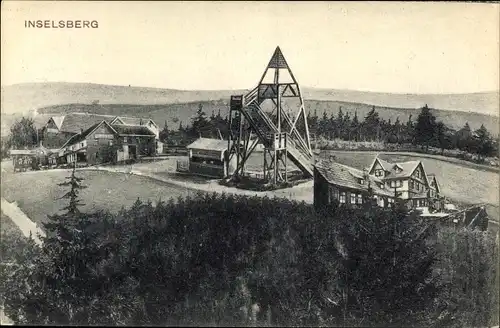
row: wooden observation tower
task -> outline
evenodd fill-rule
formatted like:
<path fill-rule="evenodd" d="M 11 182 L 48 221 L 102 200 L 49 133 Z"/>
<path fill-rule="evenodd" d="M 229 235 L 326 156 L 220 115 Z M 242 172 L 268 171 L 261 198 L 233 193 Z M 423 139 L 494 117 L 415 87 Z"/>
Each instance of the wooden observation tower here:
<path fill-rule="evenodd" d="M 312 154 L 309 131 L 302 95 L 298 84 L 292 72 L 279 47 L 277 47 L 268 64 L 257 86 L 247 94 L 231 96 L 229 118 L 229 127 L 228 152 L 230 161 L 236 156 L 235 167 L 232 177 L 245 176 L 249 165 L 249 159 L 252 154 L 251 166 L 255 169 L 255 159 L 259 154 L 263 154 L 263 169 L 262 173 L 264 180 L 275 184 L 288 181 L 289 174 L 293 171 L 300 171 L 304 177 L 313 177 Z M 260 143 L 263 150 L 257 152 L 256 148 Z"/>

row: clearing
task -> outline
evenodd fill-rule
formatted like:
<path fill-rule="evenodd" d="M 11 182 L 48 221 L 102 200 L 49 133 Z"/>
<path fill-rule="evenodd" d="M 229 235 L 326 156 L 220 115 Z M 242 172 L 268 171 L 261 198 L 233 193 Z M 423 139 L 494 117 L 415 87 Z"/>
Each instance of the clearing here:
<path fill-rule="evenodd" d="M 108 210 L 112 212 L 117 212 L 123 207 L 129 207 L 139 198 L 144 201 L 149 199 L 154 202 L 159 199 L 166 200 L 172 197 L 186 196 L 195 193 L 196 191 L 169 185 L 149 178 L 126 174 L 95 171 L 78 171 L 77 176 L 84 178 L 83 185 L 88 187 L 81 191 L 81 197 L 84 204 L 82 210 Z M 1 196 L 10 202 L 16 201 L 19 207 L 30 219 L 37 223 L 45 222 L 47 215 L 58 213 L 68 202 L 59 198 L 67 191 L 57 184 L 63 182 L 65 178 L 71 174 L 69 170 L 55 170 L 54 171 L 32 172 L 12 174 L 2 174 L 2 185 Z"/>

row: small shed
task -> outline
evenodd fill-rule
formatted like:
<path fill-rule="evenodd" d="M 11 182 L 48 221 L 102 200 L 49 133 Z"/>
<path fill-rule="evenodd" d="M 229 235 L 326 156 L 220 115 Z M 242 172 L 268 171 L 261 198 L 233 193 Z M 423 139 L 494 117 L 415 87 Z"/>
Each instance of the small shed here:
<path fill-rule="evenodd" d="M 48 156 L 50 152 L 49 150 L 42 146 L 37 147 L 29 149 L 10 149 L 10 155 L 13 161 L 14 171 L 25 171 L 29 169 L 36 170 L 40 168 L 40 166 L 47 165 L 48 163 Z"/>
<path fill-rule="evenodd" d="M 189 156 L 188 171 L 192 174 L 217 178 L 224 178 L 233 172 L 236 166 L 234 159 L 229 162 L 228 149 L 228 141 L 222 139 L 200 138 L 187 146 Z"/>

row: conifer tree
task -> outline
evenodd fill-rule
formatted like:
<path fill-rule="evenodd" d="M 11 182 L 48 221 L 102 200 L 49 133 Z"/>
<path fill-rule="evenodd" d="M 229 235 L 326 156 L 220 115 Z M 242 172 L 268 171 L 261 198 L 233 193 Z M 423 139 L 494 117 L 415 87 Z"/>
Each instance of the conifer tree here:
<path fill-rule="evenodd" d="M 491 138 L 490 134 L 483 124 L 482 124 L 480 128 L 474 131 L 473 143 L 474 146 L 472 150 L 477 154 L 479 160 L 483 159 L 483 158 L 492 154 L 494 149 L 493 143 L 493 139 Z"/>
<path fill-rule="evenodd" d="M 422 109 L 417 119 L 417 123 L 415 127 L 415 131 L 414 142 L 421 145 L 427 151 L 430 144 L 435 137 L 436 121 L 435 116 L 431 112 L 430 108 L 426 104 Z"/>
<path fill-rule="evenodd" d="M 74 167 L 70 176 L 63 182 L 57 185 L 71 188 L 60 198 L 68 201 L 68 205 L 63 208 L 63 213 L 49 216 L 49 222 L 44 223 L 47 236 L 43 238 L 43 261 L 39 266 L 37 277 L 44 284 L 47 309 L 46 318 L 49 323 L 58 324 L 91 324 L 91 305 L 95 299 L 97 293 L 102 288 L 98 272 L 98 264 L 107 245 L 97 238 L 97 232 L 92 229 L 93 221 L 93 215 L 81 212 L 79 208 L 83 205 L 79 197 L 80 191 L 87 187 L 82 185 L 83 178 L 76 177 L 76 168 Z"/>
<path fill-rule="evenodd" d="M 207 118 L 206 114 L 203 110 L 203 105 L 200 103 L 197 110 L 196 115 L 192 118 L 192 122 L 190 131 L 190 136 L 194 138 L 198 138 L 204 136 L 206 137 L 209 132 L 210 126 L 209 121 Z"/>
<path fill-rule="evenodd" d="M 161 132 L 160 130 L 159 137 L 160 141 L 165 142 L 167 141 L 169 134 L 169 130 L 168 126 L 167 121 L 165 121 L 164 126 L 164 127 Z"/>
<path fill-rule="evenodd" d="M 358 119 L 357 110 L 356 110 L 354 114 L 354 116 L 351 122 L 351 139 L 354 139 L 354 141 L 359 141 L 359 130 L 360 124 Z"/>

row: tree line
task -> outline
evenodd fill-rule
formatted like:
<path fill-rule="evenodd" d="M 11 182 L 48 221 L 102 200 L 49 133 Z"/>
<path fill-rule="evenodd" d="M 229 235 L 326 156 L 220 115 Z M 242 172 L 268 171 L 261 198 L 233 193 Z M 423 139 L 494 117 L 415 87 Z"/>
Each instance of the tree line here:
<path fill-rule="evenodd" d="M 437 120 L 432 113 L 432 109 L 425 105 L 415 120 L 410 116 L 407 122 L 400 122 L 399 117 L 393 122 L 380 117 L 374 106 L 364 118 L 360 119 L 356 111 L 352 117 L 349 112 L 344 113 L 341 107 L 336 116 L 332 113 L 329 117 L 325 110 L 320 118 L 316 111 L 308 112 L 308 124 L 310 132 L 321 138 L 329 140 L 338 139 L 355 142 L 362 141 L 377 141 L 387 143 L 404 145 L 409 144 L 420 147 L 424 150 L 433 147 L 441 149 L 442 154 L 445 150 L 457 149 L 476 155 L 479 162 L 486 157 L 498 156 L 498 141 L 483 125 L 478 129 L 472 130 L 467 122 L 461 129 L 455 130 L 447 127 L 445 123 Z M 190 124 L 184 125 L 181 120 L 177 129 L 170 129 L 166 122 L 159 135 L 160 140 L 168 145 L 177 145 L 184 146 L 199 137 L 216 138 L 228 138 L 229 132 L 229 122 L 227 116 L 221 116 L 220 108 L 216 115 L 213 111 L 209 117 L 203 110 L 203 105 L 199 104 L 197 111 L 191 120 Z M 6 156 L 9 148 L 21 149 L 26 147 L 30 148 L 38 144 L 41 134 L 35 125 L 33 119 L 24 117 L 11 127 L 10 136 L 2 139 L 2 157 Z M 299 132 L 305 133 L 301 126 L 299 123 Z"/>
<path fill-rule="evenodd" d="M 442 152 L 446 149 L 457 149 L 477 155 L 480 160 L 485 157 L 496 156 L 498 151 L 498 142 L 482 124 L 479 129 L 472 131 L 467 121 L 462 129 L 456 130 L 447 127 L 445 123 L 437 120 L 433 114 L 432 109 L 425 105 L 415 120 L 410 116 L 406 122 L 400 122 L 398 117 L 394 122 L 381 118 L 373 106 L 364 119 L 360 121 L 356 111 L 352 118 L 348 112 L 344 113 L 341 107 L 336 117 L 332 114 L 329 118 L 325 111 L 320 119 L 315 112 L 308 115 L 310 130 L 318 136 L 331 140 L 336 138 L 347 141 L 374 141 L 397 144 L 412 144 L 426 150 L 430 147 L 440 148 Z"/>
<path fill-rule="evenodd" d="M 44 225 L 46 235 L 40 247 L 31 240 L 22 241 L 2 258 L 12 265 L 2 266 L 1 279 L 6 314 L 17 324 L 134 325 L 168 325 L 299 326 L 407 326 L 446 327 L 498 325 L 497 244 L 487 232 L 442 230 L 410 213 L 402 205 L 386 210 L 366 206 L 360 209 L 334 206 L 318 210 L 309 205 L 288 200 L 215 194 L 204 194 L 158 202 L 157 206 L 138 200 L 132 207 L 116 213 L 80 211 L 79 191 L 84 187 L 74 171 L 62 185 L 70 189 L 62 196 L 69 201 L 62 214 L 51 216 Z"/>
<path fill-rule="evenodd" d="M 498 156 L 498 140 L 482 125 L 478 130 L 472 130 L 467 122 L 461 129 L 455 130 L 447 127 L 445 123 L 437 120 L 433 114 L 432 109 L 425 105 L 415 120 L 411 114 L 406 122 L 401 122 L 398 117 L 393 123 L 391 119 L 385 120 L 380 117 L 374 106 L 364 118 L 359 118 L 356 110 L 352 118 L 350 112 L 345 112 L 340 108 L 337 115 L 332 114 L 328 116 L 325 110 L 320 118 L 316 111 L 308 112 L 307 119 L 310 132 L 316 135 L 316 138 L 323 138 L 329 140 L 338 139 L 355 142 L 366 141 L 375 141 L 396 144 L 409 144 L 420 147 L 425 151 L 430 147 L 440 148 L 442 153 L 447 149 L 451 150 L 457 149 L 476 155 L 479 161 L 487 157 Z M 160 134 L 160 139 L 168 144 L 180 144 L 187 143 L 201 136 L 211 138 L 228 138 L 228 116 L 221 116 L 220 110 L 216 115 L 213 111 L 209 118 L 200 104 L 196 113 L 189 125 L 184 125 L 181 121 L 176 131 L 171 131 L 166 123 Z M 299 132 L 304 133 L 304 131 L 299 123 Z"/>

